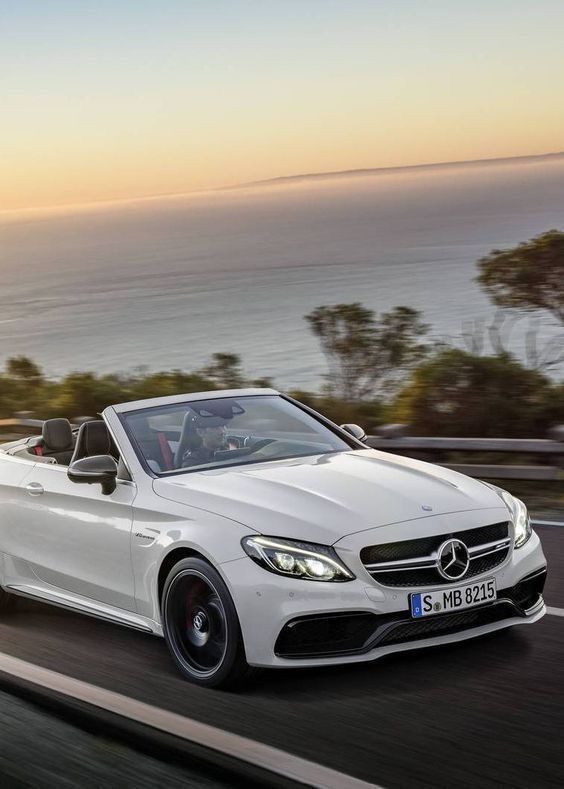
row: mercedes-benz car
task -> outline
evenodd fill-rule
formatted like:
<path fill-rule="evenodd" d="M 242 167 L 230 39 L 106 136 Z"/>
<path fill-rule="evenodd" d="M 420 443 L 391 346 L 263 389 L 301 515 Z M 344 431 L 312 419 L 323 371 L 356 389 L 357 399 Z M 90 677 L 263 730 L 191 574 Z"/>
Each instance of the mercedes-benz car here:
<path fill-rule="evenodd" d="M 503 490 L 439 466 L 369 448 L 358 425 L 339 426 L 291 398 L 270 389 L 245 389 L 172 396 L 110 406 L 97 418 L 74 429 L 65 418 L 44 421 L 41 435 L 0 445 L 0 608 L 5 608 L 20 594 L 164 637 L 177 667 L 190 681 L 205 686 L 239 685 L 257 667 L 290 668 L 371 661 L 389 653 L 466 639 L 509 626 L 534 623 L 546 613 L 542 595 L 547 563 L 523 502 Z"/>

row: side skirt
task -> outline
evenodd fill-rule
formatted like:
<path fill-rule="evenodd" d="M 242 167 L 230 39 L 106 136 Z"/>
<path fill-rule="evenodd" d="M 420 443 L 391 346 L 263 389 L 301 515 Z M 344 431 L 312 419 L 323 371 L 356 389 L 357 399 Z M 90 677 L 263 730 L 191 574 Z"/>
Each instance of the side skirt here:
<path fill-rule="evenodd" d="M 96 618 L 108 622 L 125 626 L 136 630 L 161 636 L 160 628 L 152 621 L 134 614 L 100 604 L 90 602 L 81 598 L 51 590 L 47 591 L 39 587 L 25 584 L 8 584 L 4 588 L 13 594 L 56 606 L 68 610 Z"/>

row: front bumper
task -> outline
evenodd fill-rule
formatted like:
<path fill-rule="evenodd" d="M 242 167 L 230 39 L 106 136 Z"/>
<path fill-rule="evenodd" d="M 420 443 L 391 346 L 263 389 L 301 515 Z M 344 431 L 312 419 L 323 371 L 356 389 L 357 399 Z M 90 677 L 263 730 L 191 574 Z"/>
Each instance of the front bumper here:
<path fill-rule="evenodd" d="M 248 661 L 251 665 L 269 667 L 302 667 L 349 663 L 372 660 L 392 652 L 466 639 L 516 624 L 534 623 L 547 612 L 541 595 L 547 567 L 538 536 L 534 533 L 526 545 L 511 553 L 506 563 L 483 576 L 496 578 L 498 593 L 497 602 L 447 614 L 414 620 L 409 614 L 409 593 L 417 590 L 382 587 L 362 570 L 352 582 L 336 583 L 305 581 L 275 575 L 264 570 L 247 557 L 222 564 L 221 570 L 232 595 L 238 612 Z"/>

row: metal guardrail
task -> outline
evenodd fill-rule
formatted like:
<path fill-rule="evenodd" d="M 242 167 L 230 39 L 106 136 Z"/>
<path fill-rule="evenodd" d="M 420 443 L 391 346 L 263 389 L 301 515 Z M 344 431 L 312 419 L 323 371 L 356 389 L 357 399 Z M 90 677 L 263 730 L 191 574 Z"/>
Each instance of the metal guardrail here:
<path fill-rule="evenodd" d="M 395 454 L 425 459 L 475 478 L 541 481 L 564 481 L 564 425 L 552 428 L 547 439 L 464 438 L 446 437 L 423 437 L 406 435 L 408 429 L 407 425 L 387 425 L 381 427 L 377 435 L 368 436 L 366 442 L 370 447 Z M 538 459 L 544 461 L 548 458 L 555 461 L 551 464 L 537 463 L 528 465 L 448 462 L 448 455 L 453 453 L 476 454 L 497 454 Z M 22 413 L 11 419 L 0 420 L 0 442 L 14 440 L 27 431 L 32 433 L 40 432 L 43 421 L 31 418 Z M 93 417 L 78 417 L 73 420 L 73 424 L 81 424 Z"/>
<path fill-rule="evenodd" d="M 488 479 L 500 479 L 540 481 L 553 481 L 564 480 L 564 426 L 555 427 L 550 431 L 548 439 L 530 439 L 423 437 L 406 435 L 408 428 L 404 425 L 389 425 L 381 427 L 377 435 L 368 437 L 366 442 L 370 447 L 384 451 L 431 461 L 472 477 Z M 539 459 L 545 462 L 548 457 L 554 464 L 548 465 L 543 462 L 532 465 L 448 462 L 448 455 L 453 453 L 496 454 Z"/>

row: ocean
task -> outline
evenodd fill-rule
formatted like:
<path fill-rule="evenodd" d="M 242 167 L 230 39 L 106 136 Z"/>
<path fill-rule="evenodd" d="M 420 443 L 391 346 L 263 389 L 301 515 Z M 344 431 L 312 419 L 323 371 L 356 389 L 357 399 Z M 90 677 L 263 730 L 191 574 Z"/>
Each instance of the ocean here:
<path fill-rule="evenodd" d="M 112 371 L 198 369 L 217 351 L 237 352 L 249 376 L 269 376 L 280 389 L 320 387 L 325 370 L 324 360 L 303 316 L 319 305 L 359 301 L 378 312 L 404 304 L 420 309 L 434 339 L 465 348 L 472 338 L 488 352 L 487 326 L 496 311 L 474 281 L 477 260 L 493 248 L 508 247 L 551 228 L 564 229 L 564 156 L 549 160 L 529 160 L 331 178 L 99 205 L 81 209 L 0 214 L 0 363 L 10 356 L 24 354 L 36 359 L 50 377 L 74 370 Z M 524 334 L 534 318 L 525 315 L 504 325 L 506 347 L 524 359 Z M 549 316 L 540 316 L 539 343 L 541 347 L 558 332 Z"/>

